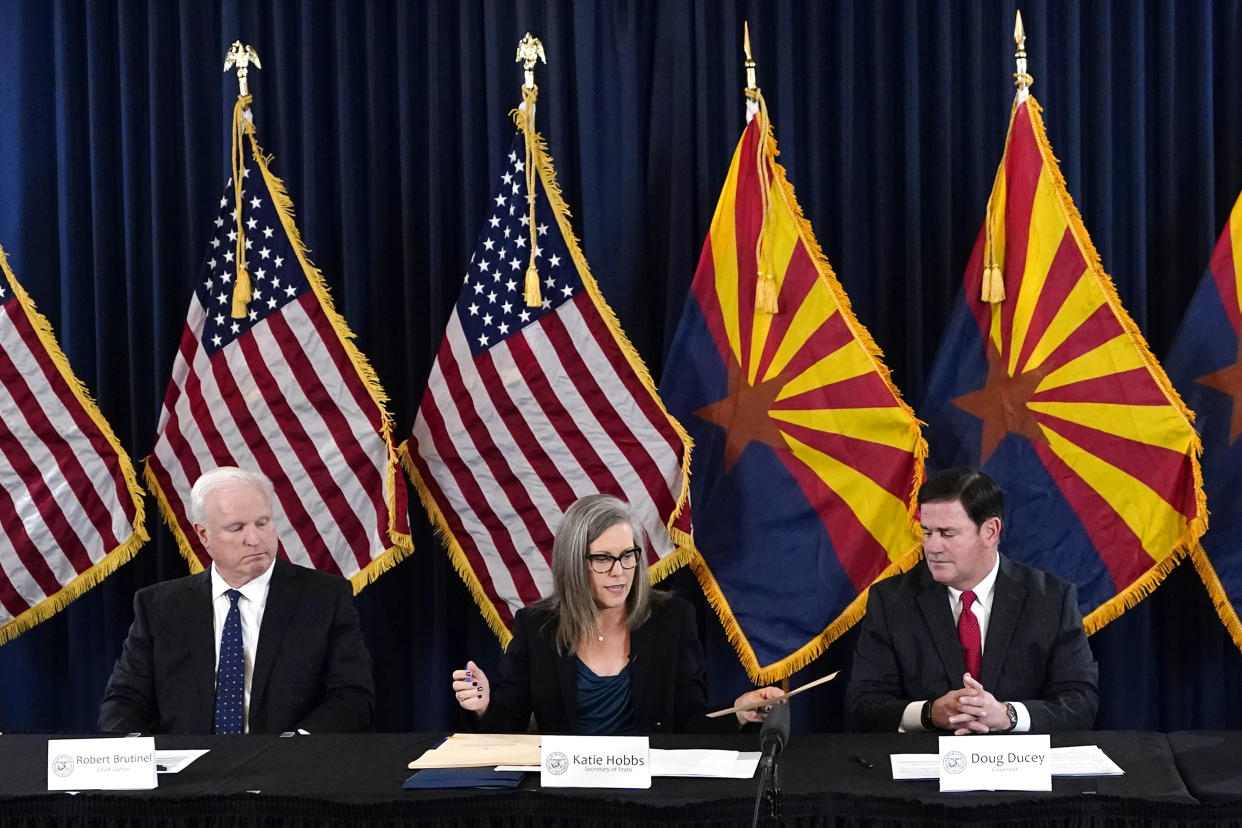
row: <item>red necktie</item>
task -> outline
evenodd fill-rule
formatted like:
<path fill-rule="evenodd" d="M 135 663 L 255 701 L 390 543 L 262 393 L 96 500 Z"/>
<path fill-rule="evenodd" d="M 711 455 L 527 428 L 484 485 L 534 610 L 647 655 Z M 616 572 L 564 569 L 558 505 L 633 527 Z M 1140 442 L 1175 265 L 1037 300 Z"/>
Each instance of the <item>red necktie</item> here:
<path fill-rule="evenodd" d="M 979 622 L 971 608 L 977 598 L 973 591 L 966 591 L 961 594 L 962 608 L 958 623 L 958 635 L 963 655 L 966 670 L 978 681 L 981 668 L 981 647 L 982 643 Z"/>

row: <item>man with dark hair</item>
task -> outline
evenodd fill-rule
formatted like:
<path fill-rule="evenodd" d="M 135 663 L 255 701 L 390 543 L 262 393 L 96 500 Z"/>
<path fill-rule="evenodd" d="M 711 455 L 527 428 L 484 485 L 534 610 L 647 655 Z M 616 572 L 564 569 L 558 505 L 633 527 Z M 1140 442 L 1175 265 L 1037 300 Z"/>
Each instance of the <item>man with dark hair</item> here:
<path fill-rule="evenodd" d="M 918 498 L 924 541 L 924 562 L 903 574 L 872 585 L 857 644 L 846 696 L 846 725 L 862 731 L 947 731 L 960 734 L 1091 729 L 1098 705 L 1097 666 L 1088 646 L 1072 583 L 998 555 L 1003 516 L 1003 494 L 994 480 L 978 470 L 961 467 L 935 474 L 921 487 Z"/>

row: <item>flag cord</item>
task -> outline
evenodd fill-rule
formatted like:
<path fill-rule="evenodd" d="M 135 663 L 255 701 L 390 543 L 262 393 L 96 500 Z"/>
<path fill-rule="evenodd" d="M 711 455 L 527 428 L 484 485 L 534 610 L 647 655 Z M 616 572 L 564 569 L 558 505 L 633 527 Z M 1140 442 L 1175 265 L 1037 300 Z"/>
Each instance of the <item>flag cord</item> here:
<path fill-rule="evenodd" d="M 523 105 L 519 110 L 515 110 L 514 116 L 523 132 L 525 141 L 525 159 L 526 197 L 528 204 L 528 227 L 530 239 L 530 260 L 525 274 L 524 301 L 528 307 L 534 308 L 542 306 L 542 299 L 535 259 L 536 255 L 537 233 L 535 212 L 537 173 L 537 150 L 534 126 L 534 108 L 539 88 L 533 84 L 529 86 L 523 86 Z"/>
<path fill-rule="evenodd" d="M 759 89 L 747 92 L 759 106 L 759 133 L 756 164 L 762 209 L 761 224 L 755 247 L 756 271 L 757 275 L 755 305 L 756 311 L 773 314 L 778 312 L 776 280 L 771 261 L 771 169 L 770 164 L 773 154 L 769 119 L 765 101 Z"/>
<path fill-rule="evenodd" d="M 244 153 L 243 142 L 245 135 L 253 132 L 253 124 L 246 116 L 246 110 L 253 99 L 248 93 L 238 97 L 234 107 L 232 127 L 232 149 L 231 154 L 233 187 L 235 200 L 233 214 L 235 223 L 236 239 L 235 259 L 236 276 L 231 305 L 231 317 L 237 319 L 244 318 L 251 291 L 250 277 L 245 262 L 245 243 L 244 224 L 242 220 L 242 183 L 244 172 Z"/>

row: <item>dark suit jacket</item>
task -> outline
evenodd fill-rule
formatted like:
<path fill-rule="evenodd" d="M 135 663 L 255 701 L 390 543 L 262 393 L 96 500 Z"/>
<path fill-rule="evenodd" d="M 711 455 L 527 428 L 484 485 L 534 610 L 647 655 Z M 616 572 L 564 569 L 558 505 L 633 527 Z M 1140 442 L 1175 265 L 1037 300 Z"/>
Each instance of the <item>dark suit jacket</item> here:
<path fill-rule="evenodd" d="M 636 734 L 735 729 L 738 724 L 733 716 L 709 719 L 703 715 L 707 710 L 704 659 L 695 624 L 693 608 L 682 599 L 659 592 L 653 600 L 651 617 L 630 634 L 630 681 Z M 558 654 L 555 643 L 556 617 L 538 604 L 517 611 L 514 621 L 514 637 L 501 660 L 497 676 L 491 680 L 492 699 L 479 727 L 486 732 L 525 732 L 533 712 L 539 733 L 577 733 L 577 656 Z"/>
<path fill-rule="evenodd" d="M 366 731 L 373 725 L 374 691 L 370 658 L 362 637 L 349 583 L 340 578 L 276 559 L 259 633 L 248 719 L 250 733 L 277 733 L 302 728 L 312 733 Z M 151 733 L 210 734 L 214 725 L 215 653 L 210 570 L 147 587 L 135 593 L 134 620 L 107 686 L 98 718 L 102 733 Z"/>
<path fill-rule="evenodd" d="M 1033 732 L 1091 729 L 1098 705 L 1098 670 L 1086 639 L 1073 585 L 1054 576 L 1002 557 L 995 585 L 979 680 L 999 701 L 1021 702 L 1028 708 Z M 846 699 L 846 726 L 863 731 L 896 731 L 905 708 L 911 701 L 935 699 L 960 686 L 965 668 L 946 586 L 936 582 L 923 561 L 908 572 L 871 585 L 866 616 L 861 623 Z"/>

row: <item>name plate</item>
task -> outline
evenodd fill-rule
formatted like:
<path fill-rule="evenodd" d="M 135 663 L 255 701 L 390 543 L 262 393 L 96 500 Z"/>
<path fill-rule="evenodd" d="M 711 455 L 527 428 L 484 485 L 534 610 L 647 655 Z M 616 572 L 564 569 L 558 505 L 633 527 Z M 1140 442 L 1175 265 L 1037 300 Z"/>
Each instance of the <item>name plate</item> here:
<path fill-rule="evenodd" d="M 1048 735 L 1008 735 L 944 736 L 939 739 L 940 791 L 1051 791 L 1050 743 Z"/>
<path fill-rule="evenodd" d="M 144 790 L 157 788 L 154 737 L 77 739 L 48 739 L 48 791 L 68 790 L 72 791 L 93 790 Z"/>
<path fill-rule="evenodd" d="M 566 736 L 544 735 L 541 740 L 541 785 L 545 787 L 610 788 L 651 788 L 651 771 L 648 738 L 623 736 Z"/>

